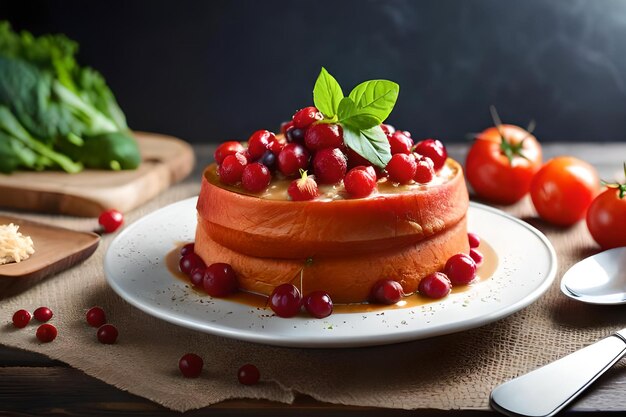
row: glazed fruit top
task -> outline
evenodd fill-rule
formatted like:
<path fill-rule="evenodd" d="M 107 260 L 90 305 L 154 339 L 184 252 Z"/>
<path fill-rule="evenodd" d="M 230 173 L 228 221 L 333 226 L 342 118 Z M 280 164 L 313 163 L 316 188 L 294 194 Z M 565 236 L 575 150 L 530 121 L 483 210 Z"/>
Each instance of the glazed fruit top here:
<path fill-rule="evenodd" d="M 455 174 L 446 164 L 447 154 L 445 146 L 439 140 L 427 139 L 415 143 L 408 131 L 397 131 L 390 125 L 383 123 L 395 105 L 399 90 L 398 84 L 385 80 L 373 80 L 358 84 L 346 98 L 336 80 L 323 67 L 313 90 L 314 105 L 297 111 L 290 121 L 283 123 L 279 136 L 267 130 L 259 130 L 253 133 L 245 144 L 235 141 L 223 142 L 214 153 L 217 166 L 215 172 L 224 188 L 268 198 L 280 198 L 298 201 L 318 199 L 363 198 L 380 193 L 393 192 L 390 187 L 417 187 L 444 182 Z M 271 192 L 276 189 L 285 191 Z"/>

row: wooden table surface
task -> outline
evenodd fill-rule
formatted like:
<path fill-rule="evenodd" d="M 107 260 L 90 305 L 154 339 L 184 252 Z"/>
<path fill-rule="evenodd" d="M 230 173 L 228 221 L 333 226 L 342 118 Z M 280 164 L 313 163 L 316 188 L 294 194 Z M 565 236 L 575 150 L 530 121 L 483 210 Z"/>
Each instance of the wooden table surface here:
<path fill-rule="evenodd" d="M 127 415 L 163 416 L 179 414 L 145 399 L 117 389 L 64 364 L 41 355 L 0 345 L 0 416 L 62 415 L 66 416 L 85 415 L 94 416 Z M 187 412 L 186 416 L 215 415 L 299 416 L 304 415 L 347 416 L 393 416 L 456 415 L 473 416 L 496 415 L 493 410 L 396 410 L 335 405 L 318 402 L 308 396 L 299 396 L 294 404 L 290 405 L 258 400 L 230 400 L 203 409 Z M 579 399 L 562 415 L 626 415 L 626 375 L 622 367 L 609 372 L 600 379 Z M 558 155 L 573 155 L 582 158 L 595 166 L 603 178 L 612 178 L 619 170 L 626 157 L 626 144 L 578 144 L 559 143 L 544 145 L 545 159 Z M 197 181 L 201 168 L 212 159 L 213 145 L 196 146 L 197 167 L 187 181 Z M 462 162 L 467 149 L 465 145 L 454 145 L 449 147 L 450 155 Z M 0 285 L 0 303 L 4 297 Z"/>

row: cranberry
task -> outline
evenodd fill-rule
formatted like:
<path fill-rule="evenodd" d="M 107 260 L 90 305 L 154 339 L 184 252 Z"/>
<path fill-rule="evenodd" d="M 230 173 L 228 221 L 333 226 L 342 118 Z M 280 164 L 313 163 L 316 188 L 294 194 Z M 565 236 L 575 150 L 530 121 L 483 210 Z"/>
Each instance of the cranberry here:
<path fill-rule="evenodd" d="M 300 169 L 306 169 L 308 165 L 310 156 L 308 151 L 301 145 L 292 143 L 286 145 L 278 155 L 278 168 L 281 173 L 286 176 L 298 175 Z"/>
<path fill-rule="evenodd" d="M 194 243 L 188 243 L 183 246 L 180 251 L 180 255 L 183 256 L 187 255 L 189 253 L 194 253 L 194 247 L 195 247 Z"/>
<path fill-rule="evenodd" d="M 394 304 L 401 300 L 404 294 L 401 284 L 396 281 L 389 279 L 383 279 L 375 283 L 371 291 L 370 295 L 371 301 L 384 304 Z"/>
<path fill-rule="evenodd" d="M 386 167 L 387 172 L 391 181 L 402 184 L 407 184 L 414 178 L 416 171 L 417 163 L 412 155 L 408 155 L 403 153 L 393 154 Z"/>
<path fill-rule="evenodd" d="M 208 294 L 213 297 L 224 297 L 235 292 L 238 287 L 237 276 L 230 264 L 222 263 L 214 263 L 206 268 L 203 280 L 203 287 Z"/>
<path fill-rule="evenodd" d="M 416 170 L 414 178 L 415 181 L 421 184 L 426 184 L 433 180 L 434 176 L 435 176 L 434 165 L 432 161 L 429 157 L 425 157 L 418 154 L 414 154 L 417 160 Z"/>
<path fill-rule="evenodd" d="M 112 233 L 116 231 L 123 223 L 124 219 L 122 213 L 114 209 L 109 209 L 100 214 L 98 221 L 103 228 L 106 233 Z"/>
<path fill-rule="evenodd" d="M 179 267 L 180 271 L 189 276 L 194 269 L 200 267 L 204 268 L 205 264 L 201 257 L 194 253 L 189 253 L 182 257 L 179 262 Z"/>
<path fill-rule="evenodd" d="M 242 185 L 245 190 L 257 193 L 263 191 L 269 186 L 271 179 L 271 174 L 268 168 L 264 165 L 260 163 L 253 163 L 246 166 L 244 169 L 242 177 Z"/>
<path fill-rule="evenodd" d="M 419 293 L 429 298 L 438 299 L 445 297 L 450 293 L 452 284 L 447 276 L 440 272 L 436 272 L 429 275 L 420 280 L 418 287 Z"/>
<path fill-rule="evenodd" d="M 285 145 L 287 143 L 284 141 L 280 141 L 277 139 L 272 142 L 271 141 L 268 147 L 268 150 L 276 156 L 278 155 Z"/>
<path fill-rule="evenodd" d="M 293 126 L 291 126 L 286 132 L 286 138 L 288 143 L 290 143 L 294 142 L 299 144 L 303 144 L 306 132 L 306 130 L 304 129 L 300 129 Z"/>
<path fill-rule="evenodd" d="M 277 158 L 276 154 L 271 151 L 272 150 L 267 150 L 259 160 L 259 164 L 260 163 L 267 167 L 270 171 L 274 171 L 276 167 Z"/>
<path fill-rule="evenodd" d="M 97 328 L 101 326 L 106 323 L 106 314 L 102 308 L 96 306 L 89 309 L 86 314 L 86 320 L 89 325 Z"/>
<path fill-rule="evenodd" d="M 270 297 L 269 302 L 271 309 L 275 312 L 277 316 L 286 318 L 295 316 L 301 310 L 302 298 L 300 292 L 294 285 L 287 283 L 280 285 L 274 289 Z"/>
<path fill-rule="evenodd" d="M 425 156 L 430 158 L 434 164 L 435 171 L 439 171 L 443 166 L 447 158 L 447 151 L 444 145 L 439 140 L 431 139 L 427 139 L 421 141 L 417 143 L 415 147 L 415 151 L 421 155 Z"/>
<path fill-rule="evenodd" d="M 316 318 L 323 318 L 327 317 L 332 313 L 333 309 L 333 304 L 332 300 L 330 296 L 327 292 L 323 291 L 315 291 L 308 294 L 304 299 L 303 303 L 305 308 L 310 315 Z"/>
<path fill-rule="evenodd" d="M 313 123 L 319 120 L 323 120 L 323 116 L 316 107 L 311 106 L 302 109 L 295 113 L 293 117 L 293 122 L 295 127 L 300 129 L 304 129 L 308 127 Z"/>
<path fill-rule="evenodd" d="M 21 309 L 13 313 L 12 320 L 14 327 L 19 328 L 23 328 L 30 322 L 31 318 L 31 314 L 27 310 Z"/>
<path fill-rule="evenodd" d="M 201 357 L 196 354 L 192 353 L 187 353 L 180 358 L 179 363 L 179 368 L 183 376 L 187 378 L 197 378 L 201 374 L 203 367 L 203 361 Z"/>
<path fill-rule="evenodd" d="M 308 176 L 306 171 L 303 171 L 300 179 L 293 180 L 289 186 L 288 190 L 288 194 L 293 201 L 302 201 L 311 200 L 319 196 L 319 190 L 318 186 L 316 182 L 312 176 Z"/>
<path fill-rule="evenodd" d="M 240 142 L 236 141 L 228 141 L 219 145 L 214 154 L 214 158 L 218 165 L 221 164 L 226 156 L 244 152 L 244 148 Z"/>
<path fill-rule="evenodd" d="M 373 164 L 369 161 L 352 149 L 348 147 L 346 153 L 347 153 L 348 163 L 348 168 L 353 168 L 357 166 L 370 166 Z"/>
<path fill-rule="evenodd" d="M 388 136 L 392 135 L 396 130 L 395 129 L 392 125 L 386 124 L 381 124 L 380 126 L 384 133 Z"/>
<path fill-rule="evenodd" d="M 53 312 L 47 307 L 39 307 L 34 311 L 33 315 L 36 320 L 40 322 L 45 322 L 49 321 L 52 317 L 53 316 Z"/>
<path fill-rule="evenodd" d="M 312 164 L 317 181 L 323 184 L 334 184 L 342 180 L 346 174 L 347 166 L 347 161 L 345 155 L 337 148 L 332 149 L 327 148 L 319 151 L 315 154 Z"/>
<path fill-rule="evenodd" d="M 100 343 L 105 344 L 113 344 L 116 342 L 118 335 L 118 331 L 114 325 L 108 324 L 104 324 L 98 328 L 97 333 L 97 338 Z"/>
<path fill-rule="evenodd" d="M 388 137 L 388 140 L 390 145 L 390 149 L 392 154 L 396 154 L 400 153 L 405 154 L 410 154 L 413 146 L 413 141 L 410 137 L 406 135 L 401 131 L 396 131 Z"/>
<path fill-rule="evenodd" d="M 277 142 L 275 134 L 266 130 L 258 130 L 251 135 L 248 141 L 248 151 L 254 161 L 262 157 L 266 150 L 268 150 L 273 142 Z"/>
<path fill-rule="evenodd" d="M 343 128 L 338 124 L 317 123 L 313 125 L 306 131 L 305 138 L 305 143 L 307 148 L 315 151 L 326 148 L 337 148 L 343 146 Z"/>
<path fill-rule="evenodd" d="M 469 252 L 469 254 L 472 259 L 476 264 L 477 268 L 478 267 L 483 264 L 484 259 L 484 255 L 479 250 L 475 248 L 471 248 Z"/>
<path fill-rule="evenodd" d="M 220 182 L 225 183 L 223 184 L 233 185 L 241 181 L 242 176 L 244 169 L 247 165 L 247 160 L 245 156 L 240 153 L 236 153 L 238 154 L 229 155 L 224 158 L 223 162 L 219 165 L 218 172 L 220 178 Z"/>
<path fill-rule="evenodd" d="M 470 248 L 475 248 L 479 247 L 481 240 L 479 236 L 475 233 L 471 232 L 468 232 L 467 237 L 468 235 L 468 240 Z"/>
<path fill-rule="evenodd" d="M 36 332 L 37 339 L 43 343 L 48 343 L 52 341 L 56 338 L 57 334 L 57 330 L 55 326 L 50 324 L 46 323 L 39 326 Z"/>
<path fill-rule="evenodd" d="M 253 385 L 259 382 L 260 377 L 260 373 L 257 367 L 251 364 L 246 364 L 239 368 L 238 373 L 238 379 L 241 384 L 248 385 Z"/>
<path fill-rule="evenodd" d="M 372 167 L 359 166 L 350 170 L 346 175 L 344 179 L 344 185 L 347 193 L 354 198 L 360 198 L 369 196 L 373 192 L 376 187 L 376 173 Z"/>
<path fill-rule="evenodd" d="M 476 276 L 476 263 L 470 256 L 460 253 L 449 258 L 444 267 L 444 272 L 454 285 L 465 285 L 471 282 Z"/>
<path fill-rule="evenodd" d="M 206 269 L 203 267 L 196 267 L 190 272 L 189 276 L 191 284 L 196 287 L 204 285 L 203 284 L 203 282 L 205 274 Z"/>

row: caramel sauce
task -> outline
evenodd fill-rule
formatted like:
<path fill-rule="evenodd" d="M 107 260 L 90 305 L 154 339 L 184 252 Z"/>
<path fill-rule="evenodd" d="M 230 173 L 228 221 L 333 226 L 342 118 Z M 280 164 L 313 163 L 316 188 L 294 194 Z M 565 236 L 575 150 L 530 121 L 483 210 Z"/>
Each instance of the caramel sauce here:
<path fill-rule="evenodd" d="M 333 304 L 333 313 L 361 313 L 404 308 L 412 308 L 423 305 L 440 301 L 423 296 L 416 293 L 404 298 L 394 305 L 383 305 L 366 303 L 338 304 Z M 496 253 L 492 246 L 483 239 L 480 244 L 479 249 L 484 256 L 483 262 L 478 269 L 476 279 L 469 284 L 464 286 L 457 286 L 452 288 L 452 294 L 465 292 L 491 278 L 497 269 L 498 263 L 498 258 Z M 176 247 L 169 252 L 165 257 L 165 264 L 170 273 L 188 285 L 190 289 L 202 295 L 209 296 L 202 289 L 192 286 L 188 277 L 179 270 L 180 251 L 185 243 L 179 243 Z M 240 291 L 223 299 L 225 299 L 258 308 L 263 308 L 267 307 L 268 297 L 261 295 L 243 291 Z"/>

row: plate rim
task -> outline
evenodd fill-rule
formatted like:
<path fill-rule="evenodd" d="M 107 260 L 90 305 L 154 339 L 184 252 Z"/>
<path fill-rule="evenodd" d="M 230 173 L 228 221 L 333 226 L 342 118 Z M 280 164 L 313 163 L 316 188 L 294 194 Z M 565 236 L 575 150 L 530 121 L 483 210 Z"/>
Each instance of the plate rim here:
<path fill-rule="evenodd" d="M 391 334 L 383 332 L 365 335 L 349 335 L 342 338 L 340 334 L 331 339 L 323 338 L 309 339 L 311 338 L 294 339 L 287 336 L 257 332 L 243 332 L 239 329 L 208 322 L 203 326 L 141 302 L 121 288 L 107 268 L 108 259 L 112 256 L 114 247 L 144 221 L 156 213 L 170 209 L 177 205 L 190 204 L 199 197 L 195 196 L 172 203 L 146 214 L 131 224 L 118 234 L 108 247 L 103 260 L 105 276 L 108 284 L 120 297 L 133 306 L 146 313 L 170 323 L 193 330 L 222 337 L 275 346 L 303 348 L 340 348 L 374 346 L 399 343 L 429 338 L 469 330 L 489 324 L 509 316 L 525 308 L 533 303 L 550 288 L 557 275 L 558 261 L 555 249 L 547 237 L 535 227 L 499 209 L 478 202 L 470 202 L 470 209 L 482 210 L 494 215 L 500 216 L 528 230 L 540 240 L 549 254 L 550 266 L 543 281 L 535 289 L 520 300 L 489 313 L 465 320 L 442 324 L 431 329 L 425 334 L 415 335 L 415 329 L 396 332 Z"/>

